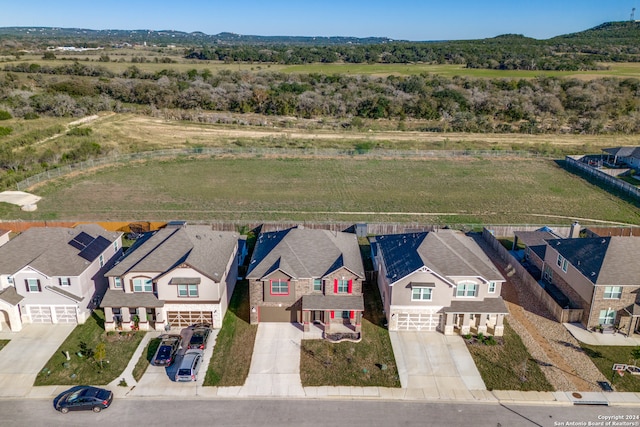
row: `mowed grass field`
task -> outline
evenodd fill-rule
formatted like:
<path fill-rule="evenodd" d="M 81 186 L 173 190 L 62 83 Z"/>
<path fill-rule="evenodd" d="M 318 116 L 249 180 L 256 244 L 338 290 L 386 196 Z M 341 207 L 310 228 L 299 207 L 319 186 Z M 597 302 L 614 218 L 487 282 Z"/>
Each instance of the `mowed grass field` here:
<path fill-rule="evenodd" d="M 50 182 L 31 191 L 43 197 L 36 212 L 28 213 L 6 204 L 0 205 L 0 217 L 5 219 L 126 220 L 234 220 L 263 221 L 267 220 L 396 222 L 415 221 L 440 224 L 566 224 L 575 218 L 586 224 L 592 220 L 640 224 L 640 216 L 637 208 L 565 171 L 555 161 L 540 159 L 494 159 L 466 158 L 435 160 L 414 160 L 339 158 L 331 159 L 303 158 L 185 158 L 136 162 Z"/>
<path fill-rule="evenodd" d="M 235 71 L 260 72 L 267 71 L 304 74 L 317 73 L 330 75 L 337 74 L 368 75 L 386 76 L 393 75 L 417 75 L 422 73 L 446 76 L 463 76 L 481 78 L 495 78 L 524 79 L 542 76 L 565 77 L 573 77 L 583 79 L 592 79 L 606 77 L 637 77 L 640 72 L 640 63 L 601 63 L 607 69 L 596 71 L 505 70 L 475 69 L 467 68 L 463 65 L 415 63 L 403 64 L 378 64 L 318 63 L 294 65 L 263 63 L 226 63 L 222 61 L 202 61 L 184 58 L 180 55 L 181 49 L 165 49 L 161 52 L 139 49 L 132 50 L 123 49 L 105 50 L 74 53 L 64 53 L 56 52 L 57 60 L 44 60 L 40 54 L 25 54 L 18 59 L 8 56 L 0 57 L 6 63 L 21 63 L 25 62 L 54 67 L 63 65 L 71 61 L 77 61 L 81 63 L 94 62 L 98 65 L 115 73 L 121 73 L 133 65 L 142 71 L 154 73 L 169 69 L 179 72 L 184 72 L 195 69 L 199 71 L 206 69 L 214 73 L 224 70 Z M 132 57 L 145 57 L 149 62 L 131 63 Z M 108 55 L 112 62 L 98 62 L 101 55 Z M 155 62 L 155 59 L 171 58 L 175 63 Z"/>

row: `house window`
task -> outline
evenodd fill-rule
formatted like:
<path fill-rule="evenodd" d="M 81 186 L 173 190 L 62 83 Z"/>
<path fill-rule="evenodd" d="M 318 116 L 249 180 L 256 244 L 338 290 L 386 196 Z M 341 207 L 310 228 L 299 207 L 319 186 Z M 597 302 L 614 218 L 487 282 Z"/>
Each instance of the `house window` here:
<path fill-rule="evenodd" d="M 114 277 L 114 288 L 122 288 L 122 281 L 120 277 Z"/>
<path fill-rule="evenodd" d="M 101 268 L 104 266 L 104 259 L 103 255 L 100 255 L 99 258 L 99 264 Z"/>
<path fill-rule="evenodd" d="M 338 280 L 337 292 L 340 293 L 347 293 L 348 291 L 348 280 Z"/>
<path fill-rule="evenodd" d="M 177 285 L 178 293 L 178 297 L 198 297 L 198 288 L 197 284 L 180 284 L 182 285 Z"/>
<path fill-rule="evenodd" d="M 71 285 L 70 280 L 70 278 L 62 277 L 58 279 L 59 281 L 59 285 L 62 286 L 69 286 Z"/>
<path fill-rule="evenodd" d="M 488 292 L 493 294 L 494 293 L 496 292 L 496 283 L 492 281 L 493 282 L 489 282 Z"/>
<path fill-rule="evenodd" d="M 473 283 L 459 283 L 456 289 L 456 296 L 459 297 L 476 297 L 477 285 Z"/>
<path fill-rule="evenodd" d="M 550 283 L 554 282 L 553 281 L 553 271 L 549 265 L 545 265 L 544 268 L 544 272 L 543 276 L 546 281 Z"/>
<path fill-rule="evenodd" d="M 313 291 L 318 292 L 322 292 L 322 279 L 314 279 L 313 287 Z"/>
<path fill-rule="evenodd" d="M 12 276 L 8 276 L 8 282 L 11 286 L 14 283 L 13 278 Z"/>
<path fill-rule="evenodd" d="M 622 287 L 618 286 L 608 286 L 606 287 L 605 287 L 603 299 L 620 299 L 621 297 L 622 291 Z"/>
<path fill-rule="evenodd" d="M 601 310 L 599 316 L 599 324 L 604 325 L 613 325 L 615 318 L 616 311 L 609 309 L 605 309 L 607 310 Z"/>
<path fill-rule="evenodd" d="M 561 255 L 559 253 L 557 261 L 558 268 L 559 267 L 565 272 L 567 272 L 568 265 L 568 261 Z"/>
<path fill-rule="evenodd" d="M 37 279 L 27 279 L 25 280 L 27 287 L 27 291 L 30 292 L 41 292 L 40 283 L 41 282 Z"/>
<path fill-rule="evenodd" d="M 270 283 L 271 290 L 271 294 L 274 295 L 288 295 L 289 293 L 289 282 L 286 280 L 272 280 Z"/>
<path fill-rule="evenodd" d="M 141 278 L 136 278 L 138 279 L 133 279 L 133 282 L 134 292 L 153 292 L 153 286 L 152 281 L 151 279 Z"/>
<path fill-rule="evenodd" d="M 114 241 L 113 245 L 115 253 L 116 252 L 117 252 L 119 248 L 118 247 L 118 241 L 116 241 L 118 240 Z"/>
<path fill-rule="evenodd" d="M 412 289 L 412 296 L 411 300 L 414 301 L 431 301 L 432 299 L 432 288 L 424 287 L 415 287 L 413 288 Z"/>

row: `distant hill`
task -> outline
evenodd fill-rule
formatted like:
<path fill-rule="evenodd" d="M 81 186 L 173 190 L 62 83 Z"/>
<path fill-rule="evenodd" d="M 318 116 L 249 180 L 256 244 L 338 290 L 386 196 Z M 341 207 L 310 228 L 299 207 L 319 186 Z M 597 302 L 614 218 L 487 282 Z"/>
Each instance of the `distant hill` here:
<path fill-rule="evenodd" d="M 338 36 L 324 37 L 243 35 L 226 32 L 213 35 L 209 35 L 202 32 L 185 32 L 170 30 L 97 30 L 73 28 L 38 27 L 0 27 L 0 37 L 14 37 L 26 41 L 40 42 L 51 40 L 77 43 L 100 43 L 107 44 L 130 43 L 167 44 L 185 45 L 220 44 L 243 45 L 270 45 L 274 44 L 319 45 L 366 44 L 374 44 L 387 43 L 394 40 L 384 37 L 371 37 L 365 38 Z"/>

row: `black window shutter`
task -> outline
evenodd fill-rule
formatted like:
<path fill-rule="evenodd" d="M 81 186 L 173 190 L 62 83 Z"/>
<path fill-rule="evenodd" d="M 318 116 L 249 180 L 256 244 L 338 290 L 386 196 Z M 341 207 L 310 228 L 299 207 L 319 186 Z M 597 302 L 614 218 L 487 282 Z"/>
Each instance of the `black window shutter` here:
<path fill-rule="evenodd" d="M 29 286 L 28 279 L 25 279 L 25 284 L 27 293 L 28 292 L 30 292 Z"/>
<path fill-rule="evenodd" d="M 41 284 L 39 279 L 37 279 L 38 291 L 39 292 L 41 292 Z"/>

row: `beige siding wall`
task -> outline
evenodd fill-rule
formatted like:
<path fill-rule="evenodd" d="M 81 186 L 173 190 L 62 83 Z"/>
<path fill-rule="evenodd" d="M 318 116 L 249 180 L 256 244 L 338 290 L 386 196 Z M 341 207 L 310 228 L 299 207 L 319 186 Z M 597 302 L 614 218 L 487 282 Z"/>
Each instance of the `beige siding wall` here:
<path fill-rule="evenodd" d="M 559 253 L 550 245 L 546 251 L 545 264 L 553 270 L 554 281 L 555 283 L 556 278 L 560 279 L 571 286 L 573 288 L 574 292 L 578 294 L 583 301 L 590 301 L 592 300 L 594 284 L 584 276 L 569 263 L 565 273 L 557 264 L 558 257 Z"/>
<path fill-rule="evenodd" d="M 390 304 L 393 305 L 405 306 L 414 305 L 420 306 L 433 305 L 442 307 L 450 305 L 454 292 L 453 287 L 436 276 L 431 273 L 423 272 L 416 272 L 393 284 L 393 294 Z M 435 287 L 432 292 L 432 301 L 411 301 L 412 290 L 411 283 L 434 283 Z"/>
<path fill-rule="evenodd" d="M 162 300 L 181 301 L 217 301 L 221 298 L 220 284 L 203 275 L 191 268 L 180 267 L 174 270 L 158 279 L 157 284 L 157 291 L 158 299 Z M 198 286 L 198 298 L 178 297 L 177 289 L 177 285 L 168 284 L 172 278 L 200 278 L 200 283 Z"/>

